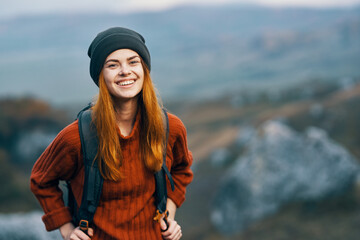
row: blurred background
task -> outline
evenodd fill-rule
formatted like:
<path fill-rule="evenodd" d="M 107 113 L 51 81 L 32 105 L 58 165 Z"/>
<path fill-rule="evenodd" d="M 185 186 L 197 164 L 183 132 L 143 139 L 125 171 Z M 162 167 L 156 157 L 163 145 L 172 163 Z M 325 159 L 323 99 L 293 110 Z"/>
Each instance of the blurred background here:
<path fill-rule="evenodd" d="M 152 57 L 152 77 L 167 109 L 180 117 L 187 127 L 189 147 L 194 156 L 194 181 L 187 189 L 187 200 L 178 211 L 177 218 L 183 229 L 183 239 L 309 239 L 359 239 L 360 233 L 360 124 L 360 0 L 306 0 L 288 1 L 282 0 L 232 1 L 208 0 L 100 1 L 8 1 L 0 1 L 0 239 L 61 239 L 58 231 L 47 233 L 41 220 L 42 213 L 39 205 L 29 189 L 29 175 L 35 161 L 60 130 L 75 119 L 76 115 L 96 94 L 97 88 L 89 76 L 87 48 L 98 32 L 113 26 L 122 26 L 136 30 L 144 36 Z"/>

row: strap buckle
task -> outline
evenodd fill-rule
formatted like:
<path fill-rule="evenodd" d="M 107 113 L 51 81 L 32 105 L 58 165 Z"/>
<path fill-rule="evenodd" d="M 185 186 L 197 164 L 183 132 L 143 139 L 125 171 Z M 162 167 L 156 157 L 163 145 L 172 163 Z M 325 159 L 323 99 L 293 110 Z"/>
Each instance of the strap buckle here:
<path fill-rule="evenodd" d="M 81 231 L 86 232 L 88 230 L 89 226 L 89 222 L 86 220 L 80 220 L 79 225 L 80 230 L 83 230 Z"/>
<path fill-rule="evenodd" d="M 166 220 L 169 214 L 169 212 L 170 211 L 166 210 L 162 213 L 158 210 L 157 210 L 155 215 L 153 219 L 154 220 L 158 222 L 161 222 L 159 221 L 163 218 Z"/>

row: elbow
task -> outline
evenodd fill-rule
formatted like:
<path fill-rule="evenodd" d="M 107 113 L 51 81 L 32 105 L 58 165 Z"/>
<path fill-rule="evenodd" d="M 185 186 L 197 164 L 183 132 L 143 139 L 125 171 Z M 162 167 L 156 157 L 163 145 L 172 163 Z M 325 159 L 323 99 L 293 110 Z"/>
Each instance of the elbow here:
<path fill-rule="evenodd" d="M 37 180 L 36 176 L 35 176 L 32 174 L 31 173 L 30 180 L 30 189 L 33 194 L 37 194 L 35 193 L 38 192 L 39 186 L 39 184 Z"/>

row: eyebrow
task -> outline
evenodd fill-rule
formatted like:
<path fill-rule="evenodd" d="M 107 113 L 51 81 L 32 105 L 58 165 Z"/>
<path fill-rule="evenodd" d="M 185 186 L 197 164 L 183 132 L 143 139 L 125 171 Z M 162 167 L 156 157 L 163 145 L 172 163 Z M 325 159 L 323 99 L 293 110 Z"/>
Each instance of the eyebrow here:
<path fill-rule="evenodd" d="M 119 62 L 119 60 L 117 59 L 110 59 L 106 61 L 105 64 L 109 62 Z M 129 61 L 133 59 L 138 57 L 139 59 L 139 56 L 135 55 L 133 56 L 132 56 L 128 58 L 127 57 L 127 61 Z"/>

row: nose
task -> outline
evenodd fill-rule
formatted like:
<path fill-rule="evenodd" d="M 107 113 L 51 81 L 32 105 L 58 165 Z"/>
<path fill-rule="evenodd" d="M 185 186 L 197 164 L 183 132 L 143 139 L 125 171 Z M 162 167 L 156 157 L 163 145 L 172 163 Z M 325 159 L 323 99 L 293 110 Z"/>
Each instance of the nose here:
<path fill-rule="evenodd" d="M 119 75 L 124 76 L 128 75 L 130 74 L 130 70 L 129 66 L 128 66 L 125 64 L 120 67 Z"/>

